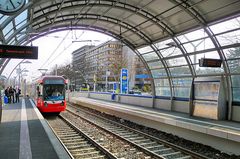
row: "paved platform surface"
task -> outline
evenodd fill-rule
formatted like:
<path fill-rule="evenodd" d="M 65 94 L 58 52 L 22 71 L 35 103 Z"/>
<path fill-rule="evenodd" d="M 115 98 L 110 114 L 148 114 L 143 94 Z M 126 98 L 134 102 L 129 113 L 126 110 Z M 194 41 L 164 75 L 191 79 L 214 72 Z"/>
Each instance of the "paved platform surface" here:
<path fill-rule="evenodd" d="M 5 104 L 2 109 L 2 120 L 0 126 L 0 158 L 5 159 L 71 159 L 67 153 L 64 149 L 61 144 L 54 135 L 52 131 L 38 110 L 34 105 L 32 101 L 26 98 L 27 99 L 21 99 L 19 103 Z"/>
<path fill-rule="evenodd" d="M 220 150 L 226 150 L 226 152 L 240 154 L 240 123 L 236 122 L 226 121 L 220 121 L 190 116 L 188 114 L 168 111 L 132 105 L 117 103 L 119 102 L 113 102 L 83 97 L 71 97 L 69 100 L 70 102 L 78 104 L 104 112 L 113 115 L 150 127 L 180 136 L 187 139 L 209 145 L 214 147 Z"/>

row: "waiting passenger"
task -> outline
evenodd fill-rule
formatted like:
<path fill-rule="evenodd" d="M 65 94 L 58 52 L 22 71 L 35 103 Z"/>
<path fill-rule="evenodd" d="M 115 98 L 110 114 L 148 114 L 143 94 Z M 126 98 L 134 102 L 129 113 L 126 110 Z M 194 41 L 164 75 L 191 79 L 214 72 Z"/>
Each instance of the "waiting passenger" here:
<path fill-rule="evenodd" d="M 20 102 L 19 101 L 19 97 L 21 93 L 21 92 L 20 88 L 16 88 L 15 99 L 16 97 L 16 103 Z"/>
<path fill-rule="evenodd" d="M 56 88 L 52 94 L 52 96 L 60 96 L 61 94 Z"/>

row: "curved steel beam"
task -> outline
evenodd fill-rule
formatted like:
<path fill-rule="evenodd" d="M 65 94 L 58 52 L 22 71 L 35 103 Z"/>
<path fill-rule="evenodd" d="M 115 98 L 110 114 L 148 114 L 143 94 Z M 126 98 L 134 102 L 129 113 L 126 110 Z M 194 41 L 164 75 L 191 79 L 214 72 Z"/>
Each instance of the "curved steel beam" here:
<path fill-rule="evenodd" d="M 132 33 L 136 33 L 135 34 L 140 37 L 138 38 L 143 38 L 146 42 L 147 43 L 151 43 L 151 39 L 140 30 L 129 24 L 124 22 L 122 22 L 117 19 L 111 18 L 113 17 L 104 16 L 100 16 L 93 14 L 87 14 L 85 15 L 84 15 L 79 19 L 84 20 L 96 20 L 105 22 L 110 23 L 123 28 L 132 32 Z M 48 28 L 52 26 L 52 25 L 50 22 L 49 24 L 45 24 L 45 21 L 42 21 L 38 23 L 33 25 L 33 27 L 40 26 L 42 27 L 40 28 Z M 67 15 L 70 17 L 68 20 L 65 15 L 61 16 L 66 18 L 65 19 L 64 22 L 69 22 L 68 24 L 64 24 L 71 27 L 72 23 L 70 22 L 74 22 L 75 18 L 72 18 L 75 15 Z M 62 20 L 55 20 L 55 24 L 61 24 L 62 22 Z M 40 25 L 43 23 L 45 25 Z M 42 30 L 38 28 L 36 28 L 39 30 Z M 123 35 L 122 38 L 124 38 Z M 115 34 L 117 34 L 116 32 Z"/>
<path fill-rule="evenodd" d="M 163 30 L 168 32 L 170 36 L 171 35 L 174 35 L 173 31 L 164 23 L 159 19 L 156 17 L 160 15 L 155 16 L 153 15 L 141 8 L 138 8 L 132 5 L 126 3 L 122 3 L 110 1 L 106 1 L 102 0 L 103 1 L 99 1 L 99 3 L 89 3 L 89 1 L 88 0 L 88 5 L 96 6 L 101 5 L 105 5 L 103 6 L 109 5 L 112 7 L 117 8 L 124 9 L 129 11 L 135 14 L 137 14 L 145 18 L 146 20 L 140 24 L 134 26 L 134 28 L 136 28 L 141 25 L 149 21 L 151 21 L 155 24 L 159 26 Z M 40 11 L 44 13 L 44 16 L 49 15 L 52 13 L 54 14 L 55 12 L 55 10 L 51 10 L 53 11 L 47 13 L 43 11 L 46 9 L 49 10 L 49 8 L 54 7 L 54 5 L 58 6 L 61 4 L 59 3 L 60 4 L 55 4 L 39 10 Z M 169 79 L 170 79 L 169 72 L 170 72 L 168 68 L 166 63 L 162 60 L 161 56 L 159 57 L 162 63 L 163 63 Z M 148 38 L 149 40 L 149 44 L 157 54 L 159 56 L 160 52 L 155 50 L 157 49 L 156 47 L 152 47 L 153 44 L 150 38 Z M 62 10 L 66 9 L 73 9 L 73 7 L 78 7 L 78 5 L 73 6 L 63 7 L 62 6 Z M 39 14 L 41 15 L 35 18 L 36 19 L 40 19 L 43 14 Z M 110 4 L 104 4 L 101 2 L 107 2 Z M 54 22 L 56 19 L 56 15 L 54 18 Z M 85 1 L 80 1 L 85 3 L 87 2 Z M 37 13 L 39 11 L 37 11 L 33 13 Z M 34 22 L 34 19 L 32 19 L 32 22 Z M 125 32 L 129 30 L 127 28 Z M 172 85 L 170 81 L 170 86 Z M 173 95 L 171 92 L 171 96 L 173 96 Z M 56 11 L 60 11 L 58 9 Z M 172 86 L 171 89 L 173 88 Z M 83 5 L 82 3 L 81 5 Z M 59 7 L 55 7 L 57 8 Z M 170 91 L 172 92 L 172 90 Z M 102 15 L 101 16 L 102 18 Z M 188 63 L 188 60 L 187 61 Z"/>
<path fill-rule="evenodd" d="M 149 42 L 149 46 L 152 47 L 153 51 L 156 53 L 159 58 L 159 59 L 162 63 L 165 69 L 167 76 L 170 77 L 170 72 L 165 61 L 164 62 L 163 58 L 157 49 L 150 40 L 151 40 L 150 38 L 145 35 L 141 31 L 136 29 L 128 24 L 126 24 L 122 22 L 118 22 L 118 20 L 116 19 L 114 19 L 113 22 L 114 23 L 117 25 L 119 25 L 123 23 L 123 24 L 128 26 L 127 28 L 131 29 L 128 27 L 130 26 L 132 31 L 133 32 L 134 32 L 138 34 L 141 33 L 140 37 L 144 36 L 146 40 L 145 40 L 148 44 Z M 102 20 L 101 18 L 102 18 L 104 19 L 103 20 L 108 19 L 112 19 L 113 18 L 109 17 L 102 16 L 96 19 L 101 20 Z M 140 58 L 144 64 L 147 64 L 141 54 L 137 54 Z M 145 65 L 145 66 L 147 69 L 149 74 L 151 74 L 151 72 L 148 66 L 149 65 Z M 170 84 L 168 85 L 172 86 L 172 81 L 169 79 Z M 171 99 L 173 94 L 173 93 L 171 89 L 170 88 L 171 94 Z M 44 26 L 45 30 L 47 30 L 48 26 Z M 120 40 L 121 42 L 123 38 L 124 40 L 124 37 L 120 36 L 121 38 Z M 133 45 L 131 45 L 135 47 L 130 47 L 135 49 L 137 48 Z M 71 19 L 68 21 L 73 22 L 71 21 L 75 19 Z M 152 95 L 155 96 L 155 93 Z M 113 33 L 117 35 L 119 34 Z M 89 27 L 88 24 L 87 27 Z M 86 18 L 89 19 L 91 18 Z M 59 23 L 61 22 L 60 20 Z M 50 23 L 49 25 L 51 25 Z"/>
<path fill-rule="evenodd" d="M 231 120 L 232 116 L 232 84 L 231 79 L 230 72 L 227 61 L 220 44 L 217 39 L 214 35 L 214 34 L 210 28 L 207 24 L 206 20 L 204 18 L 197 10 L 192 7 L 191 6 L 188 2 L 181 0 L 181 8 L 182 8 L 188 13 L 202 25 L 204 30 L 213 43 L 215 47 L 216 48 L 221 60 L 222 60 L 225 74 L 227 81 L 227 85 L 228 91 L 227 95 L 228 99 L 228 107 L 229 111 L 228 115 L 228 119 Z M 175 0 L 174 0 L 176 4 L 180 3 Z"/>

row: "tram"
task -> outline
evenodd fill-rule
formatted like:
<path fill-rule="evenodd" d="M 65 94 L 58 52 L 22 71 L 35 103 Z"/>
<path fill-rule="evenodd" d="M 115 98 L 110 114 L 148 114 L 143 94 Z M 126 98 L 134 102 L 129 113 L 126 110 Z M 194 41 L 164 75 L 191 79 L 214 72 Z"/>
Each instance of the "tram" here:
<path fill-rule="evenodd" d="M 65 92 L 66 88 L 67 81 L 62 77 L 60 76 L 44 76 L 36 82 L 36 97 L 35 97 L 37 108 L 43 113 L 59 113 L 65 110 L 66 108 Z"/>

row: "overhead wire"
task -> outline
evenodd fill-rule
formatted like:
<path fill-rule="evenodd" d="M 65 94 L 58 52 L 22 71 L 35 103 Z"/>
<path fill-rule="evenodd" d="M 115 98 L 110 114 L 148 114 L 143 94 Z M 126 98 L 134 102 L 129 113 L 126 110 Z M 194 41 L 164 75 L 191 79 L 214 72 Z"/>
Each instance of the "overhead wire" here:
<path fill-rule="evenodd" d="M 55 49 L 50 55 L 47 60 L 43 63 L 43 66 L 42 64 L 40 68 L 44 68 L 42 67 L 45 66 L 51 58 L 56 52 L 61 45 L 65 40 L 70 32 L 70 29 L 65 36 L 58 45 Z"/>
<path fill-rule="evenodd" d="M 58 52 L 60 53 L 56 55 L 56 57 L 52 59 L 53 60 L 48 63 L 49 64 L 50 64 L 54 61 L 55 61 L 58 56 L 59 58 L 61 54 L 65 52 L 68 48 L 72 46 L 73 43 L 71 43 L 66 47 L 60 52 Z M 85 32 L 84 31 L 80 34 L 82 35 L 78 35 L 80 36 L 78 37 L 75 36 L 76 39 L 80 38 Z"/>

